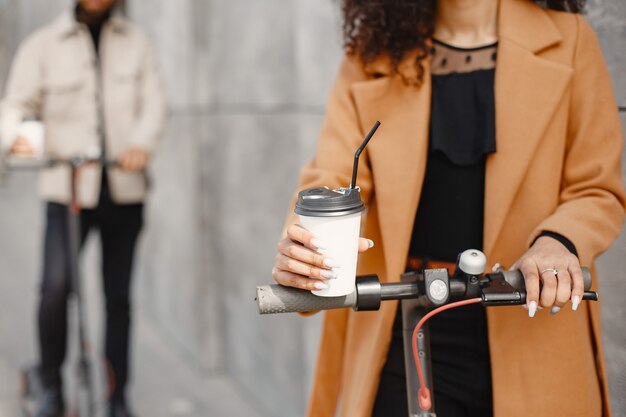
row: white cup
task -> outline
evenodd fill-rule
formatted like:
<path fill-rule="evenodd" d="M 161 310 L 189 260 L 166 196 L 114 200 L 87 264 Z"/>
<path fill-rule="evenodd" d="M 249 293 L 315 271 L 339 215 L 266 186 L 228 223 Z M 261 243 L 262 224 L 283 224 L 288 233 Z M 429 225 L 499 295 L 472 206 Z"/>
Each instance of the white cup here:
<path fill-rule="evenodd" d="M 43 158 L 45 147 L 45 132 L 44 125 L 41 121 L 35 120 L 26 120 L 21 123 L 18 129 L 18 136 L 20 136 L 27 140 L 34 152 L 33 157 L 38 158 Z"/>
<path fill-rule="evenodd" d="M 300 193 L 296 209 L 299 216 L 301 226 L 312 233 L 326 247 L 318 249 L 318 252 L 335 261 L 339 265 L 333 268 L 336 278 L 324 280 L 329 288 L 311 291 L 315 295 L 327 297 L 335 297 L 348 295 L 355 290 L 359 238 L 360 234 L 361 214 L 364 206 L 360 198 L 360 193 L 358 189 L 342 189 L 332 190 L 323 187 L 305 190 Z"/>
<path fill-rule="evenodd" d="M 361 212 L 339 217 L 319 217 L 299 216 L 301 225 L 328 247 L 317 251 L 336 261 L 339 266 L 332 269 L 336 273 L 336 278 L 326 280 L 327 289 L 312 291 L 314 295 L 330 297 L 342 296 L 353 293 L 355 286 L 358 252 L 358 245 L 360 233 Z"/>

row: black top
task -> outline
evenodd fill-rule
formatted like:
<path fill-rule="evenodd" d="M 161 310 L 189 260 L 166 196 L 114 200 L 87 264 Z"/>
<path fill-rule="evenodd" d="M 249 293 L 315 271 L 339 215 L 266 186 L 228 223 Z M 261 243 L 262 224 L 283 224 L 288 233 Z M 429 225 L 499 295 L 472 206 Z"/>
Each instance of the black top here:
<path fill-rule="evenodd" d="M 494 82 L 495 72 L 496 45 L 470 49 L 463 49 L 450 46 L 434 40 L 431 69 L 432 73 L 432 94 L 428 159 L 420 201 L 414 225 L 410 251 L 411 256 L 428 258 L 440 261 L 455 261 L 458 254 L 467 249 L 482 249 L 484 198 L 485 157 L 496 150 Z"/>
<path fill-rule="evenodd" d="M 96 53 L 99 54 L 100 38 L 101 31 L 104 24 L 108 21 L 111 16 L 112 12 L 112 8 L 111 8 L 100 16 L 93 16 L 84 11 L 80 4 L 77 4 L 75 8 L 75 17 L 77 21 L 82 23 L 87 26 L 93 41 Z"/>
<path fill-rule="evenodd" d="M 431 58 L 432 90 L 429 147 L 425 176 L 411 241 L 410 256 L 452 262 L 460 252 L 469 248 L 482 249 L 485 165 L 487 155 L 496 151 L 494 83 L 497 44 L 471 49 L 456 48 L 435 40 Z M 484 308 L 478 304 L 440 313 L 429 321 L 435 402 L 441 415 L 452 414 L 459 406 L 467 415 L 485 417 L 491 415 L 491 381 L 486 319 Z M 372 417 L 405 417 L 407 413 L 401 313 L 398 309 L 394 325 L 391 345 L 383 371 Z"/>
<path fill-rule="evenodd" d="M 497 44 L 471 49 L 457 48 L 434 40 L 432 60 L 432 92 L 429 154 L 420 202 L 415 219 L 410 252 L 412 256 L 428 258 L 441 261 L 455 261 L 458 254 L 467 249 L 483 249 L 485 170 L 487 155 L 496 151 L 494 82 Z M 431 355 L 433 366 L 433 379 L 436 397 L 444 396 L 466 404 L 481 404 L 482 416 L 491 414 L 491 382 L 488 338 L 485 311 L 481 305 L 472 305 L 439 314 L 430 320 Z"/>
<path fill-rule="evenodd" d="M 74 10 L 75 17 L 77 21 L 86 25 L 91 36 L 98 61 L 98 65 L 100 65 L 99 59 L 100 55 L 100 37 L 104 24 L 110 19 L 112 12 L 112 8 L 100 16 L 95 17 L 84 11 L 80 4 L 77 4 Z M 103 163 L 101 177 L 100 200 L 104 200 L 109 197 L 109 186 L 107 169 Z M 100 130 L 100 137 L 101 159 L 106 161 L 106 143 L 103 131 L 101 125 Z M 103 106 L 102 102 L 100 102 L 98 111 L 102 112 Z M 101 100 L 102 96 L 101 91 L 96 99 Z M 103 117 L 102 115 L 99 122 L 102 123 Z"/>

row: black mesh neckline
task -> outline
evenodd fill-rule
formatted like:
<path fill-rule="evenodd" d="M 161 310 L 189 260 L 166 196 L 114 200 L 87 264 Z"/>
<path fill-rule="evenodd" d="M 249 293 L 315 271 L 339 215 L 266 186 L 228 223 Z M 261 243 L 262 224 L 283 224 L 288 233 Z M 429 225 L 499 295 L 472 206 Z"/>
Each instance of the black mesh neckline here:
<path fill-rule="evenodd" d="M 495 107 L 494 86 L 497 56 L 497 43 L 474 48 L 459 48 L 434 40 L 431 63 L 432 79 L 431 117 L 430 132 L 430 148 L 432 152 L 441 152 L 453 163 L 460 166 L 466 166 L 482 162 L 486 155 L 496 150 L 495 126 Z"/>
<path fill-rule="evenodd" d="M 448 49 L 456 50 L 462 52 L 469 52 L 482 50 L 492 48 L 496 48 L 498 44 L 497 41 L 492 43 L 480 46 L 474 47 L 461 47 L 452 45 L 444 42 L 433 37 L 432 40 L 435 45 L 439 45 L 444 47 Z"/>
<path fill-rule="evenodd" d="M 445 75 L 453 73 L 467 73 L 482 70 L 490 70 L 495 68 L 497 56 L 497 42 L 487 45 L 470 48 L 463 48 L 447 44 L 436 39 L 433 39 L 433 45 L 431 51 L 431 71 L 433 75 Z"/>

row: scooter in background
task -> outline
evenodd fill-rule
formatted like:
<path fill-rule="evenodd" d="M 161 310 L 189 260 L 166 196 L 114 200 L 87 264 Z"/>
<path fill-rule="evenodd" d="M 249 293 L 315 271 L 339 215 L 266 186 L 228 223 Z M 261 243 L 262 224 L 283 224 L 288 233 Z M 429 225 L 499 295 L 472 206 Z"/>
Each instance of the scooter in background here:
<path fill-rule="evenodd" d="M 73 386 L 73 399 L 70 403 L 69 417 L 97 417 L 96 402 L 97 395 L 94 383 L 94 370 L 95 366 L 88 338 L 86 312 L 84 304 L 84 296 L 81 291 L 81 280 L 79 268 L 79 258 L 81 229 L 80 220 L 81 208 L 78 201 L 77 187 L 81 169 L 86 166 L 96 164 L 112 167 L 118 164 L 116 160 L 104 160 L 99 157 L 91 156 L 76 156 L 68 159 L 60 158 L 44 158 L 10 157 L 5 160 L 0 175 L 6 176 L 7 172 L 23 170 L 39 170 L 62 165 L 68 166 L 71 171 L 71 191 L 67 214 L 68 218 L 68 243 L 69 275 L 71 287 L 71 292 L 70 296 L 73 301 L 75 318 L 77 329 L 76 339 L 78 355 L 75 366 L 76 380 Z M 24 417 L 34 417 L 42 390 L 42 386 L 37 366 L 25 366 L 21 372 L 21 406 Z M 109 392 L 111 385 L 109 381 Z"/>

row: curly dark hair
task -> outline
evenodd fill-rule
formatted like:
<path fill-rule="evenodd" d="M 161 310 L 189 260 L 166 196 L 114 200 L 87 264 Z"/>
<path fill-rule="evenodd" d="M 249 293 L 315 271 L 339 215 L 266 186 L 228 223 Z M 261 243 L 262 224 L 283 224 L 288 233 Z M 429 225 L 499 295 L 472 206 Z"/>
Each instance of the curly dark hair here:
<path fill-rule="evenodd" d="M 369 63 L 381 56 L 386 55 L 390 58 L 393 71 L 396 72 L 399 64 L 409 51 L 417 51 L 416 64 L 420 81 L 423 75 L 422 60 L 430 54 L 427 43 L 433 34 L 437 9 L 437 0 L 342 0 L 344 47 L 348 53 L 358 55 L 364 63 Z M 581 13 L 587 0 L 529 0 L 545 8 L 576 13 Z"/>

